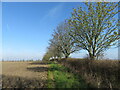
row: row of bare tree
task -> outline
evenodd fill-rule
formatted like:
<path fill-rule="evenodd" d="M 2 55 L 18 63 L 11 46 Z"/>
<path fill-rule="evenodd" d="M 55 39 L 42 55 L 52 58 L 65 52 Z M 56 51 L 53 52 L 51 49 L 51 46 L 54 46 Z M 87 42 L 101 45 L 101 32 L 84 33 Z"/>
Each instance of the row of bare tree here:
<path fill-rule="evenodd" d="M 73 11 L 71 17 L 63 22 L 59 24 L 52 35 L 52 39 L 50 39 L 50 41 L 48 49 L 46 53 L 43 58 L 43 60 L 56 59 L 58 59 L 62 57 L 67 58 L 68 58 L 70 54 L 83 49 L 87 51 L 89 56 L 90 60 L 94 60 L 98 58 L 101 54 L 103 54 L 105 50 L 109 49 L 111 46 L 118 45 L 118 40 L 120 39 L 118 31 L 119 24 L 118 23 L 118 3 L 112 2 L 88 2 L 84 3 L 87 6 L 85 7 L 78 7 L 77 9 L 73 9 Z"/>

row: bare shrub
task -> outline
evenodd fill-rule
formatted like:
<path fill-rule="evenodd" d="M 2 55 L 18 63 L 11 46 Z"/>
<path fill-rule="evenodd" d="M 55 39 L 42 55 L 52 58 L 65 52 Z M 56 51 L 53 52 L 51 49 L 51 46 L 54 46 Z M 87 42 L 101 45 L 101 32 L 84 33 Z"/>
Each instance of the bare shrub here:
<path fill-rule="evenodd" d="M 83 76 L 87 83 L 94 87 L 99 88 L 119 88 L 120 86 L 119 80 L 120 66 L 119 68 L 120 61 L 116 60 L 96 60 L 89 62 L 89 60 L 83 59 L 66 59 L 68 60 L 63 60 L 61 63 L 66 66 L 70 68 L 76 72 Z"/>

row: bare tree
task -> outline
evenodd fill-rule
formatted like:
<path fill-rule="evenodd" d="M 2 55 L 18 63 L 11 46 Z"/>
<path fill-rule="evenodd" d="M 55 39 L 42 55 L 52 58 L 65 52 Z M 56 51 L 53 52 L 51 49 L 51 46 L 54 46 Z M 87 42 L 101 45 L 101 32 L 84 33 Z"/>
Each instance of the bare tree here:
<path fill-rule="evenodd" d="M 46 52 L 42 59 L 42 61 L 49 61 L 49 60 L 51 56 L 52 55 L 48 52 Z"/>
<path fill-rule="evenodd" d="M 55 60 L 56 59 L 60 59 L 62 56 L 62 54 L 58 48 L 58 47 L 55 46 L 51 44 L 50 45 L 47 49 L 47 51 L 43 57 L 42 61 L 43 60 L 44 60 L 48 61 L 46 60 L 54 59 Z"/>
<path fill-rule="evenodd" d="M 54 32 L 53 37 L 52 41 L 51 39 L 51 44 L 52 44 L 57 47 L 60 52 L 62 52 L 65 58 L 68 58 L 70 54 L 74 52 L 80 50 L 74 45 L 73 40 L 69 34 L 71 28 L 70 27 L 68 23 L 67 22 L 67 21 L 64 22 L 60 23 Z"/>
<path fill-rule="evenodd" d="M 61 50 L 60 50 L 58 45 L 56 44 L 52 44 L 51 42 L 50 47 L 48 47 L 49 49 L 50 54 L 51 53 L 53 59 L 61 59 L 62 55 L 63 57 Z"/>
<path fill-rule="evenodd" d="M 117 40 L 120 39 L 119 35 L 118 34 L 118 30 L 117 26 L 118 22 L 116 14 L 118 13 L 118 3 L 112 2 L 94 2 L 88 2 L 90 3 L 85 3 L 86 7 L 84 10 L 82 7 L 77 8 L 79 9 L 74 9 L 72 16 L 69 20 L 69 24 L 70 24 L 72 28 L 69 34 L 74 39 L 74 43 L 82 49 L 87 50 L 92 61 L 93 60 L 97 58 L 101 53 L 109 48 L 114 45 L 116 45 Z"/>

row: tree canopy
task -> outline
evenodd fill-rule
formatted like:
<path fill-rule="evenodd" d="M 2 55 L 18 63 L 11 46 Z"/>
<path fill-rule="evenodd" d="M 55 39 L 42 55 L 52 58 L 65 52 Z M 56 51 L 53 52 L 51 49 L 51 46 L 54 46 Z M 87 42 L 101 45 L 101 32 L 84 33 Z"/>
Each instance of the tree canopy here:
<path fill-rule="evenodd" d="M 81 7 L 77 8 L 79 9 L 74 9 L 72 13 L 72 17 L 69 20 L 69 24 L 70 24 L 72 28 L 70 32 L 70 36 L 74 39 L 75 44 L 81 48 L 82 49 L 87 50 L 91 59 L 94 59 L 102 53 L 109 48 L 114 45 L 116 45 L 116 42 L 119 38 L 117 25 L 118 23 L 117 17 L 116 19 L 115 16 L 118 12 L 118 4 L 116 3 L 108 2 L 110 3 L 104 2 L 88 2 L 90 3 L 85 3 L 86 7 L 86 10 L 85 10 Z"/>

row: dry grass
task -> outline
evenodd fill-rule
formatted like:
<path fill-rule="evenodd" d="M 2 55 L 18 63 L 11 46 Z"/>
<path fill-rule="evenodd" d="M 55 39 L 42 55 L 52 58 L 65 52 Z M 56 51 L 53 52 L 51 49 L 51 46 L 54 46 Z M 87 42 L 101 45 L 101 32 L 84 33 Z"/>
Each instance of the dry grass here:
<path fill-rule="evenodd" d="M 120 80 L 119 82 L 120 74 L 120 69 L 119 64 L 120 66 L 120 61 L 116 60 L 96 60 L 89 62 L 89 60 L 81 59 L 70 59 L 64 60 L 64 58 L 61 62 L 67 67 L 71 68 L 71 70 L 72 70 L 83 76 L 89 84 L 97 88 L 119 88 L 120 86 Z"/>
<path fill-rule="evenodd" d="M 20 87 L 25 88 L 41 88 L 45 87 L 45 85 L 47 78 L 47 71 L 48 65 L 40 64 L 41 63 L 37 64 L 32 64 L 32 62 L 2 62 L 2 76 L 3 76 L 2 78 L 3 88 L 22 88 Z"/>

